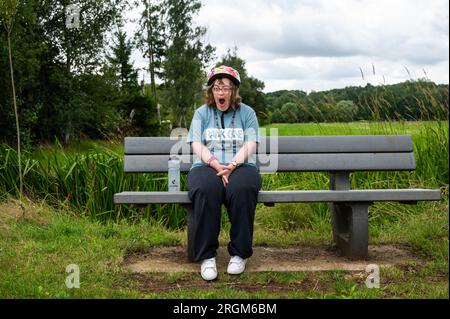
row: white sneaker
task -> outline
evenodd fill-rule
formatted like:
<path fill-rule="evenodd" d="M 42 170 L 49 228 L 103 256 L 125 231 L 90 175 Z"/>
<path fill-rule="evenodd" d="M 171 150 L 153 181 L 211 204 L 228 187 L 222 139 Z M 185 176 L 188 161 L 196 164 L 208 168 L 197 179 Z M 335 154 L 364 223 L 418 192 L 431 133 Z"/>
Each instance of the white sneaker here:
<path fill-rule="evenodd" d="M 203 279 L 208 281 L 216 279 L 217 275 L 216 261 L 215 257 L 212 258 L 203 260 L 201 264 L 201 275 Z"/>
<path fill-rule="evenodd" d="M 248 259 L 242 259 L 241 257 L 237 256 L 232 256 L 228 265 L 227 271 L 229 274 L 233 274 L 235 275 L 240 274 L 243 272 L 244 272 L 247 260 Z"/>

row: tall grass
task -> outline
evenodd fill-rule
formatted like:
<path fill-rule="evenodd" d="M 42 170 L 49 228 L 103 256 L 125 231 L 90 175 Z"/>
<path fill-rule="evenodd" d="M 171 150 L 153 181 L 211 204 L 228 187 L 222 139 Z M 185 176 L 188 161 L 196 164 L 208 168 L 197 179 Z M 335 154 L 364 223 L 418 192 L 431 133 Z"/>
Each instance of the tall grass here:
<path fill-rule="evenodd" d="M 56 206 L 67 206 L 81 214 L 90 216 L 100 220 L 119 219 L 125 217 L 130 219 L 151 217 L 168 226 L 175 227 L 183 223 L 185 213 L 174 205 L 151 205 L 141 208 L 124 205 L 114 205 L 113 200 L 114 193 L 128 190 L 145 191 L 161 191 L 167 189 L 167 179 L 165 174 L 123 174 L 123 155 L 110 150 L 95 151 L 91 150 L 83 154 L 67 153 L 60 147 L 55 147 L 49 151 L 39 153 L 37 161 L 30 153 L 26 153 L 22 158 L 24 169 L 24 190 L 29 197 L 43 198 L 50 204 Z M 0 196 L 8 194 L 17 196 L 19 191 L 18 184 L 17 157 L 14 149 L 3 145 L 0 150 Z M 185 184 L 185 177 L 182 177 L 182 183 Z"/>

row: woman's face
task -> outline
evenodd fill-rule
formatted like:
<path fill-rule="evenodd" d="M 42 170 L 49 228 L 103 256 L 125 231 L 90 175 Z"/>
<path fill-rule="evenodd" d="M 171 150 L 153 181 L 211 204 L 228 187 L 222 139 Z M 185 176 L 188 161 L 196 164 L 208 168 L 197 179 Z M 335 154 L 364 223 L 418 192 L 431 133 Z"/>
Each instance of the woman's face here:
<path fill-rule="evenodd" d="M 223 79 L 217 79 L 214 83 L 212 90 L 215 101 L 217 108 L 221 111 L 225 111 L 229 108 L 231 101 L 231 97 L 233 88 L 231 80 L 230 80 L 226 78 L 221 78 Z"/>

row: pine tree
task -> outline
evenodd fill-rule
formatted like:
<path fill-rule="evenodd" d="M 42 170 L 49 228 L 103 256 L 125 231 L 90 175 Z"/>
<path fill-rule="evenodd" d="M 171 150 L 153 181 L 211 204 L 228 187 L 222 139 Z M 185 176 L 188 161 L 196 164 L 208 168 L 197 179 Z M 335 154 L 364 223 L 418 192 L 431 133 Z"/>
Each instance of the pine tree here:
<path fill-rule="evenodd" d="M 117 42 L 110 46 L 112 54 L 107 55 L 107 59 L 110 64 L 115 71 L 119 79 L 120 88 L 123 94 L 130 94 L 138 89 L 137 71 L 133 68 L 133 64 L 130 62 L 133 46 L 130 40 L 127 40 L 125 31 L 119 30 L 114 34 Z"/>
<path fill-rule="evenodd" d="M 174 113 L 178 116 L 178 127 L 187 126 L 186 117 L 188 110 L 193 109 L 202 92 L 202 85 L 204 81 L 204 74 L 203 70 L 212 57 L 214 50 L 210 45 L 204 45 L 201 40 L 207 29 L 200 27 L 193 27 L 193 16 L 198 13 L 201 7 L 200 1 L 180 0 L 164 0 L 164 6 L 167 11 L 167 19 L 169 44 L 166 53 L 166 58 L 163 63 L 165 86 L 166 86 L 168 102 L 172 105 Z"/>

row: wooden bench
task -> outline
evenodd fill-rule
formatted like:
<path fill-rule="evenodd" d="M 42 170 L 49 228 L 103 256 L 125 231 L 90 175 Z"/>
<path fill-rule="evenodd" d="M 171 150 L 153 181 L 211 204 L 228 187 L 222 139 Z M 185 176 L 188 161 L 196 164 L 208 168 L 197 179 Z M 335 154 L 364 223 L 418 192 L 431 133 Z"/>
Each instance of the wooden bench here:
<path fill-rule="evenodd" d="M 413 204 L 418 201 L 441 200 L 440 189 L 363 189 L 354 190 L 350 189 L 350 173 L 358 171 L 393 171 L 412 170 L 416 167 L 411 136 L 407 135 L 376 135 L 350 136 L 309 136 L 263 137 L 258 147 L 257 160 L 261 173 L 268 172 L 329 172 L 329 190 L 295 190 L 289 191 L 265 190 L 259 191 L 258 202 L 270 206 L 280 203 L 329 202 L 330 206 L 334 241 L 346 256 L 352 259 L 365 259 L 368 255 L 368 207 L 375 202 L 390 201 Z M 124 171 L 128 173 L 159 172 L 167 172 L 169 155 L 178 154 L 181 160 L 181 172 L 188 172 L 193 162 L 193 155 L 189 144 L 181 137 L 174 139 L 167 137 L 126 137 L 125 144 Z M 183 205 L 187 209 L 188 243 L 188 258 L 192 261 L 192 224 L 192 207 L 187 191 L 173 192 L 128 191 L 114 194 L 114 204 L 134 204 L 138 205 L 170 203 Z"/>

